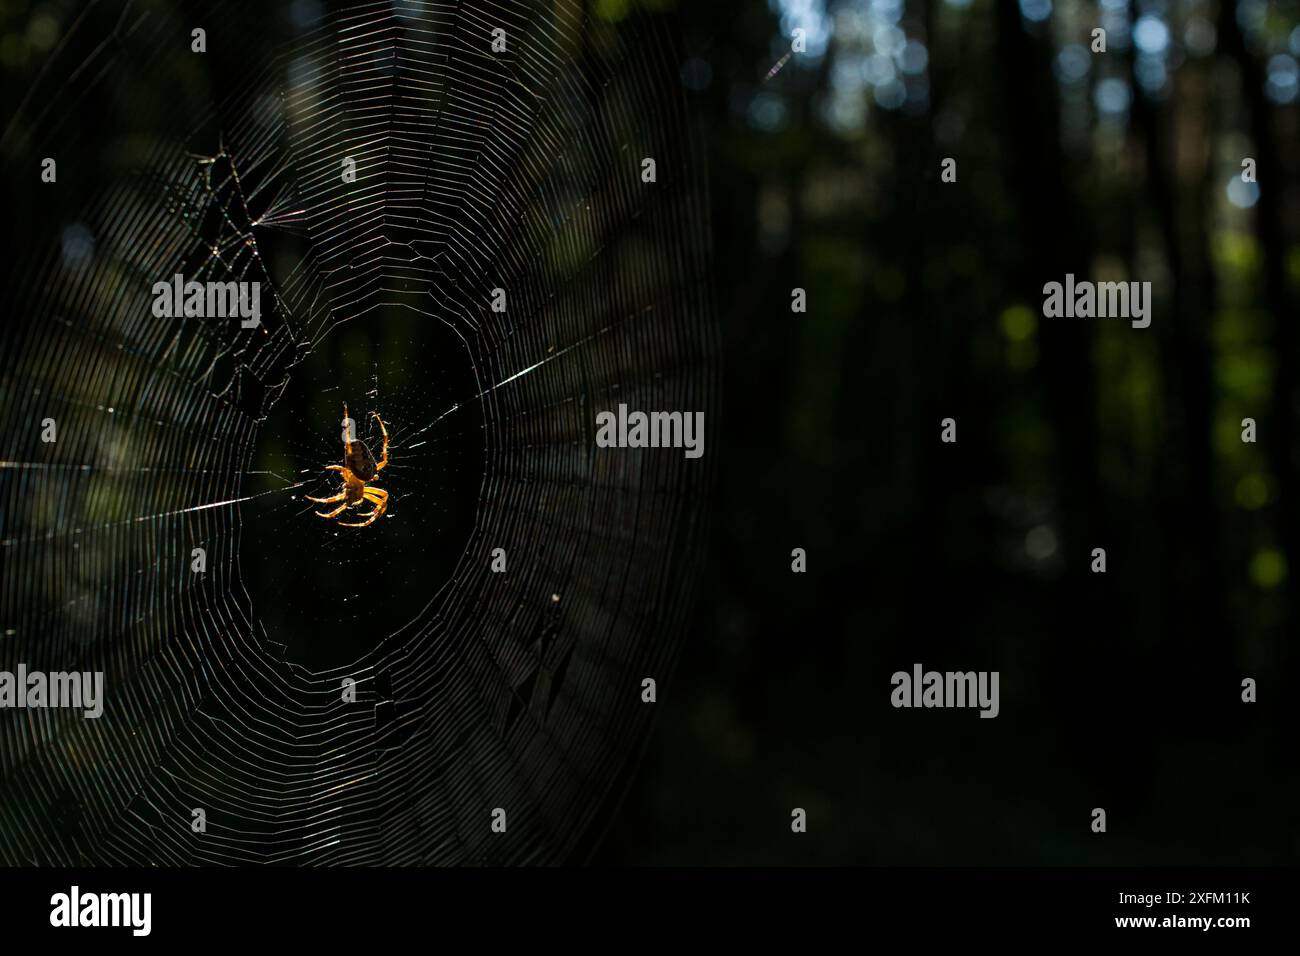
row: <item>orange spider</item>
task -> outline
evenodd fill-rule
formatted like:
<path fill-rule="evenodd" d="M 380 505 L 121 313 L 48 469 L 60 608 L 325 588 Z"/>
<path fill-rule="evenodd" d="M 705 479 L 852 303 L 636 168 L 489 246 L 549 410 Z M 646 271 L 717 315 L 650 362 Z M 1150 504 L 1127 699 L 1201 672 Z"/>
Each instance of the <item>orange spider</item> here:
<path fill-rule="evenodd" d="M 388 449 L 389 439 L 385 426 L 377 412 L 370 413 L 378 422 L 383 435 L 383 446 L 380 460 L 376 462 L 364 442 L 352 437 L 352 428 L 348 427 L 343 434 L 345 453 L 343 465 L 333 464 L 325 466 L 326 470 L 340 471 L 345 485 L 338 494 L 327 498 L 306 497 L 308 501 L 325 504 L 342 502 L 337 509 L 330 512 L 315 512 L 319 516 L 329 519 L 335 518 L 348 508 L 358 506 L 365 500 L 375 506 L 370 513 L 363 515 L 364 521 L 353 523 L 339 522 L 340 526 L 363 527 L 370 525 L 385 514 L 389 495 L 383 489 L 367 486 L 388 463 Z M 350 425 L 346 402 L 344 403 L 344 421 Z"/>

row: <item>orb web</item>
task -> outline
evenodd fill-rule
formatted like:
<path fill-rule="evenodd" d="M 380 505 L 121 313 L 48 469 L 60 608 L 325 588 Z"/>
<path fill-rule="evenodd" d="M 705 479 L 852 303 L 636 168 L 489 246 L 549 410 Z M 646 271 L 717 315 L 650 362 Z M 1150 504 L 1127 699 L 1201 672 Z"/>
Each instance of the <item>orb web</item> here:
<path fill-rule="evenodd" d="M 717 382 L 701 154 L 681 92 L 671 23 L 642 15 L 607 24 L 577 2 L 363 3 L 325 9 L 297 2 L 284 39 L 232 5 L 214 4 L 192 19 L 145 6 L 91 7 L 70 31 L 0 142 L 11 182 L 29 180 L 43 155 L 59 158 L 59 182 L 34 195 L 27 247 L 7 265 L 1 417 L 12 440 L 1 470 L 0 668 L 105 672 L 104 716 L 57 709 L 0 712 L 0 859 L 12 864 L 411 864 L 556 862 L 576 858 L 624 787 L 655 709 L 641 701 L 641 680 L 670 677 L 699 567 L 709 466 L 668 450 L 594 448 L 594 414 L 610 407 L 712 411 Z M 340 529 L 304 497 L 329 493 L 345 400 L 365 442 L 378 454 L 377 411 L 391 432 L 390 465 L 375 481 L 391 494 L 388 514 L 369 529 Z M 188 280 L 261 282 L 261 321 L 154 316 L 150 288 L 178 273 Z M 194 89 L 179 61 L 208 55 L 209 89 Z M 192 27 L 206 30 L 208 53 L 190 52 Z M 507 834 L 491 832 L 492 809 L 507 811 Z M 642 181 L 642 159 L 655 159 L 656 182 Z M 43 420 L 57 422 L 57 441 L 41 441 Z M 493 550 L 504 552 L 507 571 L 491 571 Z"/>

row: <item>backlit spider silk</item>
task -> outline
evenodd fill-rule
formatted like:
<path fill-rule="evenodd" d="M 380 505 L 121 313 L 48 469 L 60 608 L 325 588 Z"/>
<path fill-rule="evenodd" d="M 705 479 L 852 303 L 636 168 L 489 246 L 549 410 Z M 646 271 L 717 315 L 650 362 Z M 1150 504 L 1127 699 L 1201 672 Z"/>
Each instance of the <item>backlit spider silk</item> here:
<path fill-rule="evenodd" d="M 29 225 L 22 255 L 6 259 L 0 419 L 11 442 L 1 469 L 0 665 L 105 671 L 105 714 L 96 722 L 55 710 L 0 717 L 0 861 L 8 864 L 379 863 L 547 862 L 581 857 L 591 846 L 649 726 L 639 682 L 670 677 L 700 555 L 708 464 L 634 450 L 597 459 L 592 440 L 595 411 L 615 401 L 713 412 L 716 384 L 701 162 L 682 92 L 672 23 L 647 15 L 609 24 L 575 1 L 552 3 L 354 3 L 326 16 L 310 3 L 251 13 L 246 5 L 214 3 L 191 18 L 157 7 L 92 5 L 66 35 L 3 137 L 6 182 L 18 184 L 12 214 Z M 377 409 L 391 434 L 387 517 L 351 536 L 310 513 L 324 463 L 339 462 L 338 409 L 347 400 L 372 450 Z M 261 281 L 261 324 L 152 316 L 148 287 L 177 273 L 201 281 Z M 58 182 L 42 188 L 35 179 L 43 155 L 58 158 Z M 508 811 L 506 838 L 488 829 L 494 807 Z M 638 176 L 643 156 L 657 160 L 657 183 Z M 191 52 L 194 26 L 206 30 L 206 54 Z M 507 291 L 506 311 L 489 308 L 494 288 Z M 57 422 L 57 442 L 41 441 L 43 420 Z M 194 808 L 205 810 L 206 833 L 192 830 Z M 491 29 L 500 27 L 508 47 L 493 52 Z"/>

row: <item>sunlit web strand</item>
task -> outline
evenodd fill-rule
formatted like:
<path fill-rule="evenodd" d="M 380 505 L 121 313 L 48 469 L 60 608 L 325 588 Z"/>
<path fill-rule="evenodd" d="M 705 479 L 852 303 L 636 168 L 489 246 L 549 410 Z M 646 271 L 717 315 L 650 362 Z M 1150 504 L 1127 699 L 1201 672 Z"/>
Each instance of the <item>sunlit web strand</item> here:
<path fill-rule="evenodd" d="M 271 489 L 246 496 L 187 507 L 157 514 L 140 516 L 107 523 L 89 528 L 77 528 L 59 531 L 49 531 L 28 537 L 17 537 L 0 540 L 0 546 L 10 546 L 21 543 L 94 533 L 116 527 L 121 527 L 146 522 L 158 521 L 184 514 L 203 511 L 237 504 L 269 495 L 297 489 L 311 482 L 305 480 L 280 488 Z M 247 474 L 267 474 L 267 472 L 251 472 Z"/>
<path fill-rule="evenodd" d="M 428 424 L 410 435 L 411 440 L 436 425 L 452 413 L 473 402 L 481 400 L 485 396 L 508 384 L 525 376 L 554 360 L 597 339 L 611 331 L 617 325 L 609 325 L 575 343 L 570 345 L 511 375 L 500 382 L 480 392 L 466 402 L 453 405 Z M 424 443 L 408 444 L 403 445 L 410 451 Z"/>

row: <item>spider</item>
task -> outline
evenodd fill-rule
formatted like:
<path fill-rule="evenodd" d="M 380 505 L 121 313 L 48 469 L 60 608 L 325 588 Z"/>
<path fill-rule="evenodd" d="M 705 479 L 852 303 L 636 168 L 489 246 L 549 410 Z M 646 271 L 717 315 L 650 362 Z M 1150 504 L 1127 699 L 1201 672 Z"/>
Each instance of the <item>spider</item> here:
<path fill-rule="evenodd" d="M 389 439 L 385 426 L 377 412 L 370 413 L 379 424 L 383 437 L 383 446 L 380 460 L 376 462 L 366 445 L 358 439 L 352 439 L 350 426 L 343 434 L 345 454 L 343 465 L 329 464 L 324 469 L 341 472 L 344 483 L 343 489 L 333 497 L 321 498 L 307 497 L 306 500 L 324 504 L 343 502 L 333 511 L 315 513 L 324 518 L 333 519 L 350 507 L 355 507 L 366 501 L 374 505 L 372 512 L 360 516 L 364 521 L 354 523 L 339 522 L 340 526 L 366 527 L 384 515 L 389 497 L 387 492 L 379 488 L 367 486 L 387 464 Z M 344 421 L 350 425 L 346 402 L 344 404 Z"/>

